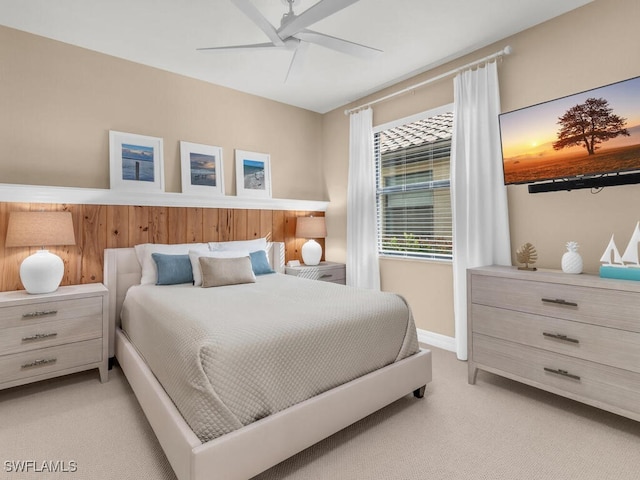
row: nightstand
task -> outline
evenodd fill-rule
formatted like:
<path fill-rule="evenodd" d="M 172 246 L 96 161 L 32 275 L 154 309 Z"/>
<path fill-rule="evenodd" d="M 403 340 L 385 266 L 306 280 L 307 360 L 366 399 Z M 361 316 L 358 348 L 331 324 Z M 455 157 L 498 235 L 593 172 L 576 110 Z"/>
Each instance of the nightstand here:
<path fill-rule="evenodd" d="M 314 280 L 317 280 L 346 285 L 346 271 L 345 264 L 332 262 L 320 262 L 320 264 L 315 266 L 302 265 L 293 267 L 286 266 L 285 271 L 286 274 Z"/>
<path fill-rule="evenodd" d="M 57 291 L 48 294 L 32 295 L 22 291 L 0 292 L 0 389 L 6 388 L 94 368 L 99 368 L 101 383 L 108 380 L 108 291 L 101 283 L 59 287 Z"/>

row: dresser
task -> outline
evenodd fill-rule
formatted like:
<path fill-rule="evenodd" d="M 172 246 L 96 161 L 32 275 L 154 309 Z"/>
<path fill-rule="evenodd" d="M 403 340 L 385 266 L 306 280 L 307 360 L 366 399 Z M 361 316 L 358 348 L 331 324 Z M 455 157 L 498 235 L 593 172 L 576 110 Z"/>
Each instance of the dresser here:
<path fill-rule="evenodd" d="M 587 274 L 573 275 L 555 271 L 523 271 L 513 267 L 489 266 L 467 270 L 468 305 L 468 366 L 469 384 L 475 384 L 478 369 L 494 373 L 600 408 L 640 421 L 640 282 L 606 279 Z"/>
<path fill-rule="evenodd" d="M 60 287 L 57 291 L 49 294 L 31 295 L 23 291 L 0 292 L 0 389 L 28 383 L 84 370 L 98 368 L 101 382 L 105 382 L 108 377 L 108 291 L 101 283 Z"/>
<path fill-rule="evenodd" d="M 303 265 L 291 267 L 285 267 L 285 273 L 289 275 L 299 276 L 298 277 L 335 283 L 344 285 L 346 282 L 346 271 L 345 264 L 333 262 L 320 262 L 320 264 L 315 266 Z"/>

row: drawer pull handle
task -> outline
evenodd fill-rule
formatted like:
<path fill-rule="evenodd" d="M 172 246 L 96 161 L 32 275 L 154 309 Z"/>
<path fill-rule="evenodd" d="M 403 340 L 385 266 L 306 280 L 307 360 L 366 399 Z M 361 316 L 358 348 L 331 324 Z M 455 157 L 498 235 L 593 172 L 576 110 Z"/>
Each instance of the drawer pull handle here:
<path fill-rule="evenodd" d="M 58 314 L 57 313 L 57 310 L 49 310 L 45 311 L 39 311 L 27 313 L 22 315 L 22 319 L 27 319 L 32 318 Z"/>
<path fill-rule="evenodd" d="M 577 344 L 579 344 L 579 340 L 577 339 L 571 338 L 566 335 L 560 334 L 549 333 L 547 332 L 543 332 L 543 336 L 560 340 Z"/>
<path fill-rule="evenodd" d="M 57 358 L 50 358 L 48 359 L 41 359 L 25 364 L 24 363 L 21 367 L 22 369 L 26 369 L 54 364 L 57 360 Z"/>
<path fill-rule="evenodd" d="M 574 302 L 570 302 L 562 299 L 554 299 L 542 298 L 542 302 L 547 303 L 551 303 L 560 305 L 577 307 L 579 305 L 578 304 Z"/>
<path fill-rule="evenodd" d="M 25 342 L 41 340 L 50 338 L 58 336 L 57 335 L 57 333 L 53 332 L 55 333 L 37 333 L 37 334 L 21 338 L 24 343 Z"/>
<path fill-rule="evenodd" d="M 334 275 L 330 274 L 324 274 L 319 277 L 321 279 L 330 278 Z"/>
<path fill-rule="evenodd" d="M 552 369 L 544 366 L 544 370 L 547 372 L 562 376 L 579 381 L 580 380 L 580 376 L 573 374 L 572 374 L 565 370 L 559 369 Z"/>

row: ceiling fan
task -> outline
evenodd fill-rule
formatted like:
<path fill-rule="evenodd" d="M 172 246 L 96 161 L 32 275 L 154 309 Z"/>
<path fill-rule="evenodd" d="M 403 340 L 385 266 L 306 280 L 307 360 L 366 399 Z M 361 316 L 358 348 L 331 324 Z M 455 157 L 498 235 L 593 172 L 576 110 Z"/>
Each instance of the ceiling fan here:
<path fill-rule="evenodd" d="M 362 58 L 369 59 L 383 52 L 377 49 L 307 29 L 307 27 L 345 8 L 359 0 L 322 0 L 298 15 L 294 13 L 293 6 L 298 4 L 300 0 L 281 0 L 289 6 L 289 11 L 283 15 L 280 27 L 276 29 L 249 0 L 231 0 L 231 2 L 256 24 L 268 37 L 272 42 L 255 44 L 202 48 L 196 50 L 208 52 L 218 52 L 236 50 L 250 50 L 284 48 L 294 52 L 286 77 L 285 82 L 297 76 L 301 71 L 306 51 L 310 44 L 316 44 L 340 52 Z"/>

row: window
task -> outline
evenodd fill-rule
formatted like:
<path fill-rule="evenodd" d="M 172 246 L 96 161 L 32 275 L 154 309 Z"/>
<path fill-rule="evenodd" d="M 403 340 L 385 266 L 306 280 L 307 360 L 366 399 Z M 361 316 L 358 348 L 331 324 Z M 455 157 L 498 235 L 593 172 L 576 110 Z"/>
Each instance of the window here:
<path fill-rule="evenodd" d="M 450 189 L 450 158 L 453 114 L 452 105 L 422 114 L 419 119 L 412 118 L 379 127 L 374 130 L 374 151 L 376 163 L 378 235 L 378 252 L 382 255 L 439 259 L 452 259 L 452 223 Z"/>

